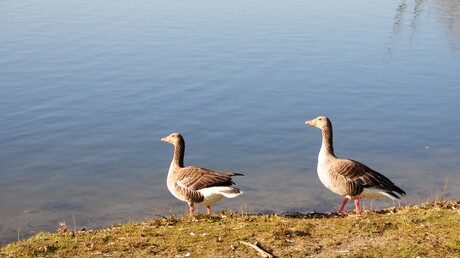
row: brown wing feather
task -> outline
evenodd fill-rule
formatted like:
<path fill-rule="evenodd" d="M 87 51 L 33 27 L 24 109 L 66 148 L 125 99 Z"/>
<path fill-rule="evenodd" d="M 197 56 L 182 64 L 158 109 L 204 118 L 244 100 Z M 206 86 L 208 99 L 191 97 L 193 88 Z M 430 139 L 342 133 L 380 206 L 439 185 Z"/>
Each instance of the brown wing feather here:
<path fill-rule="evenodd" d="M 338 159 L 333 168 L 339 175 L 346 179 L 347 183 L 347 187 L 351 196 L 358 195 L 362 192 L 363 188 L 368 188 L 372 187 L 379 188 L 383 190 L 394 191 L 401 194 L 405 195 L 405 192 L 394 184 L 393 182 L 386 177 L 380 173 L 359 162 L 353 160 L 345 159 Z"/>
<path fill-rule="evenodd" d="M 238 173 L 225 173 L 212 171 L 204 168 L 197 167 L 191 166 L 181 168 L 180 173 L 178 177 L 178 183 L 182 185 L 191 190 L 197 190 L 208 187 L 217 186 L 230 186 L 234 184 L 232 180 L 232 176 L 239 175 L 243 175 Z"/>

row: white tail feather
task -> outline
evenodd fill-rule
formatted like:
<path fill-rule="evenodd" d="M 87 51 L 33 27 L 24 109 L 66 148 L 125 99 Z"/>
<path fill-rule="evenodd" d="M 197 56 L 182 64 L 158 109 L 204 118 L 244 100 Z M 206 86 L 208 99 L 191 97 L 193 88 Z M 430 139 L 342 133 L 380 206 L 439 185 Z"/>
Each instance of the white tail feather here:
<path fill-rule="evenodd" d="M 201 194 L 203 194 L 204 198 L 203 202 L 199 203 L 201 205 L 210 205 L 220 200 L 224 196 L 228 198 L 234 198 L 242 194 L 243 192 L 237 188 L 233 187 L 223 186 L 219 186 L 217 187 L 213 187 L 205 188 L 198 190 Z"/>

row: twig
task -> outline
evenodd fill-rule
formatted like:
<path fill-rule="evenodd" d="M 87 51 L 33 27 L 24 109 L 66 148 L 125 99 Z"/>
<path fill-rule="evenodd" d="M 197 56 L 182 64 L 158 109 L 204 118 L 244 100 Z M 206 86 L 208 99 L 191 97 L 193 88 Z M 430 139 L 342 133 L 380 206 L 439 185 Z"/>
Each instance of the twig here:
<path fill-rule="evenodd" d="M 427 185 L 427 190 L 428 194 L 427 198 L 425 202 L 428 203 L 430 202 L 430 199 L 431 191 Z"/>
<path fill-rule="evenodd" d="M 74 231 L 76 231 L 76 222 L 75 217 L 73 212 L 72 211 L 72 215 L 73 221 Z"/>
<path fill-rule="evenodd" d="M 240 241 L 240 243 L 248 246 L 253 248 L 260 254 L 264 257 L 273 258 L 274 256 L 261 248 L 262 247 L 259 247 L 257 242 L 254 244 L 248 242 L 242 241 Z"/>
<path fill-rule="evenodd" d="M 440 201 L 442 202 L 444 195 L 447 189 L 448 183 L 448 177 L 446 177 L 446 180 L 444 188 L 441 196 Z"/>

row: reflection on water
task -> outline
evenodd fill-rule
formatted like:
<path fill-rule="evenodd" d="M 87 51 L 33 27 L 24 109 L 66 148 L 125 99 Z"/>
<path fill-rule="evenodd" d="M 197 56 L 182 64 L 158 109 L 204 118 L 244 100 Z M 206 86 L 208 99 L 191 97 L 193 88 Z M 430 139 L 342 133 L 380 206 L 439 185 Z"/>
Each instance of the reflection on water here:
<path fill-rule="evenodd" d="M 396 41 L 400 40 L 401 34 L 408 36 L 408 41 L 413 44 L 417 33 L 422 29 L 423 25 L 430 26 L 431 15 L 434 13 L 435 17 L 434 18 L 445 32 L 450 40 L 449 43 L 452 51 L 457 52 L 459 51 L 460 27 L 460 1 L 456 0 L 437 0 L 433 1 L 419 0 L 415 0 L 411 1 L 407 0 L 401 0 L 396 9 L 394 19 L 392 31 L 390 38 L 390 42 L 386 49 L 390 61 L 393 54 L 393 47 Z M 402 33 L 407 29 L 409 33 Z"/>
<path fill-rule="evenodd" d="M 438 0 L 434 2 L 438 10 L 438 21 L 443 24 L 446 32 L 450 40 L 451 49 L 458 52 L 460 48 L 459 44 L 460 40 L 460 1 L 456 0 Z"/>

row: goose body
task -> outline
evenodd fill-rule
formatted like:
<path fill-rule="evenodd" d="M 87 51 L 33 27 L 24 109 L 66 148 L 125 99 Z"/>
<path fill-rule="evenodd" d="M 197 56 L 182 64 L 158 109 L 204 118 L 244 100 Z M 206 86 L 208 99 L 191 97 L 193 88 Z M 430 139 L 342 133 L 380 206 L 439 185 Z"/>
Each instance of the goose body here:
<path fill-rule="evenodd" d="M 338 212 L 341 213 L 346 204 L 349 199 L 354 199 L 357 214 L 361 212 L 359 205 L 359 199 L 364 198 L 378 198 L 387 197 L 397 201 L 406 194 L 402 189 L 397 186 L 390 180 L 380 173 L 359 162 L 349 159 L 337 158 L 334 153 L 332 123 L 326 116 L 320 116 L 312 120 L 307 121 L 306 124 L 316 127 L 322 130 L 322 143 L 318 158 L 317 172 L 320 180 L 328 189 L 335 193 L 345 197 Z"/>
<path fill-rule="evenodd" d="M 208 214 L 210 214 L 210 206 L 225 197 L 232 198 L 236 197 L 242 194 L 241 190 L 233 186 L 235 184 L 232 180 L 232 176 L 241 176 L 244 174 L 227 172 L 216 172 L 204 168 L 193 166 L 184 166 L 183 164 L 185 149 L 185 142 L 182 136 L 178 133 L 174 133 L 160 140 L 174 145 L 174 152 L 173 159 L 169 168 L 167 179 L 167 186 L 169 191 L 178 199 L 187 202 L 190 208 L 190 216 L 193 216 L 195 204 L 206 206 Z"/>

